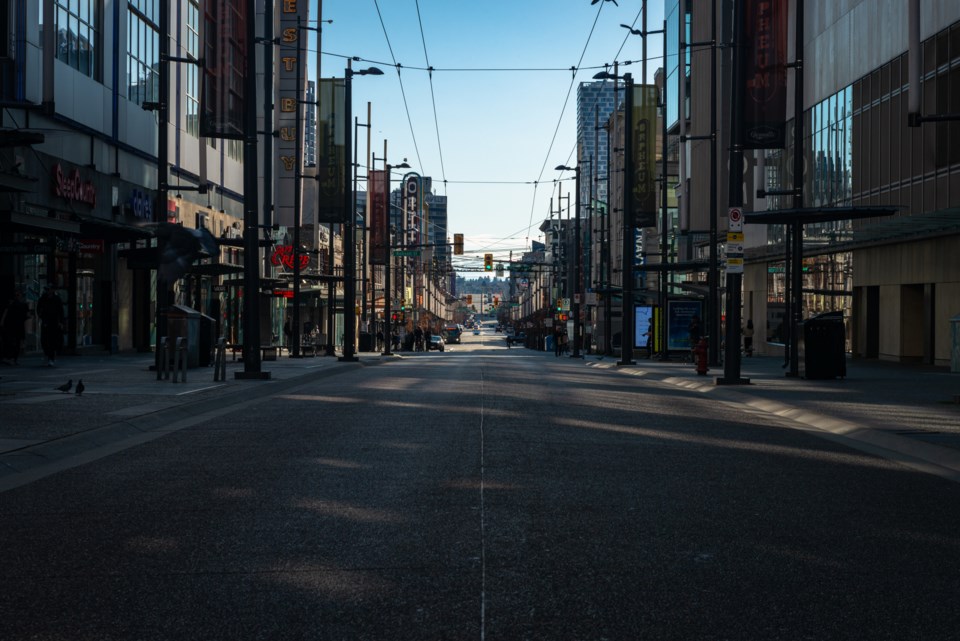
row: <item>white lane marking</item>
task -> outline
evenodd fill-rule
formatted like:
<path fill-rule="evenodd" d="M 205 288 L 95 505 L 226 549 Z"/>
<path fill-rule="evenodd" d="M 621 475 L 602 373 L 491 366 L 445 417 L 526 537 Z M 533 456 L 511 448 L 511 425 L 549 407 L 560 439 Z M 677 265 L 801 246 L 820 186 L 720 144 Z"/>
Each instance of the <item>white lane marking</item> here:
<path fill-rule="evenodd" d="M 484 499 L 485 479 L 484 434 L 484 398 L 485 400 L 483 370 L 481 366 L 480 375 L 480 471 L 480 504 L 481 548 L 481 608 L 480 637 L 481 641 L 485 641 L 485 597 L 486 576 L 485 553 L 485 503 Z"/>

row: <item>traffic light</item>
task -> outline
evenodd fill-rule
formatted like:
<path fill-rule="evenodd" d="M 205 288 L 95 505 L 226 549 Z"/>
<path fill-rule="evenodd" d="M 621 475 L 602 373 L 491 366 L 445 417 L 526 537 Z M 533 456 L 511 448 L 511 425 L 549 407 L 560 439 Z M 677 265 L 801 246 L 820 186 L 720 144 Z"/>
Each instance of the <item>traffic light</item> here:
<path fill-rule="evenodd" d="M 454 233 L 454 247 L 453 251 L 454 255 L 464 255 L 464 235 L 461 233 Z"/>
<path fill-rule="evenodd" d="M 563 305 L 563 301 L 559 297 L 556 301 L 556 310 L 558 313 L 562 311 Z"/>
<path fill-rule="evenodd" d="M 493 271 L 493 253 L 486 253 L 484 256 L 484 271 Z"/>
<path fill-rule="evenodd" d="M 493 304 L 495 307 L 499 305 L 499 298 L 498 296 L 494 296 L 493 299 Z"/>

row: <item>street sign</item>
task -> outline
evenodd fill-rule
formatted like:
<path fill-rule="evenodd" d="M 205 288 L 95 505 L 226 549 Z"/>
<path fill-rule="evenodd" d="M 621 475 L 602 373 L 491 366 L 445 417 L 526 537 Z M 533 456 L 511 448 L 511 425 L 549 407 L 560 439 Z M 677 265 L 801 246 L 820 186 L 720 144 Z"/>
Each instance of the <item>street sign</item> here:
<path fill-rule="evenodd" d="M 742 274 L 744 270 L 744 265 L 742 257 L 728 257 L 726 260 L 726 269 L 727 273 L 738 273 Z"/>
<path fill-rule="evenodd" d="M 741 208 L 737 207 L 731 207 L 728 211 L 728 215 L 729 231 L 742 231 L 743 227 L 743 213 Z"/>
<path fill-rule="evenodd" d="M 417 257 L 421 256 L 421 250 L 394 250 L 393 255 L 395 257 Z"/>

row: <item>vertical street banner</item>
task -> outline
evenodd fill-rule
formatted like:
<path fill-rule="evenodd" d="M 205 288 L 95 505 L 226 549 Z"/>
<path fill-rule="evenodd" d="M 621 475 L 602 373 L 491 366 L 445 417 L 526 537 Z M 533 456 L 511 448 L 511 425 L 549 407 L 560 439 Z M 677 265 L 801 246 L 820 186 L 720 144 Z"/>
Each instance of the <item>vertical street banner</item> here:
<path fill-rule="evenodd" d="M 297 138 L 304 139 L 303 122 L 297 122 L 297 115 L 305 113 L 306 109 L 298 109 L 299 103 L 305 99 L 306 57 L 307 46 L 301 40 L 306 34 L 298 27 L 307 25 L 308 15 L 308 0 L 285 0 L 279 3 L 279 47 L 275 69 L 274 128 L 279 133 L 274 145 L 274 222 L 283 226 L 291 227 L 298 223 L 294 220 L 296 189 L 296 180 L 298 169 L 302 172 L 303 157 L 297 158 Z"/>
<path fill-rule="evenodd" d="M 345 188 L 347 166 L 345 145 L 346 139 L 346 95 L 344 78 L 319 79 L 318 94 L 317 153 L 318 207 L 318 223 L 344 223 L 347 219 L 347 212 L 344 205 L 346 199 Z"/>
<path fill-rule="evenodd" d="M 760 149 L 785 148 L 785 134 L 787 75 L 787 42 L 788 0 L 742 0 L 742 38 L 739 46 L 744 48 L 741 56 L 744 99 L 743 141 L 745 149 Z"/>
<path fill-rule="evenodd" d="M 657 85 L 633 85 L 633 131 L 629 132 L 633 139 L 633 214 L 634 224 L 638 227 L 656 227 L 657 221 Z"/>
<path fill-rule="evenodd" d="M 246 37 L 246 21 L 254 17 L 246 15 L 246 0 L 208 0 L 204 3 L 203 16 L 204 24 L 202 50 L 203 59 L 200 104 L 200 136 L 212 138 L 243 139 L 244 133 L 245 96 L 244 92 L 247 46 Z"/>
<path fill-rule="evenodd" d="M 633 85 L 632 137 L 633 147 L 633 214 L 636 227 L 640 228 L 656 226 L 657 213 L 656 166 L 656 157 L 658 110 L 658 88 L 654 85 Z"/>
<path fill-rule="evenodd" d="M 370 201 L 370 220 L 371 264 L 382 265 L 386 264 L 389 253 L 386 228 L 387 224 L 387 194 L 386 173 L 382 170 L 371 170 L 369 174 L 368 187 L 368 197 Z"/>
<path fill-rule="evenodd" d="M 419 175 L 412 174 L 407 176 L 404 186 L 404 194 L 406 205 L 406 213 L 407 219 L 406 223 L 407 237 L 407 247 L 419 249 L 421 244 L 421 217 L 422 213 L 421 202 L 421 179 Z"/>

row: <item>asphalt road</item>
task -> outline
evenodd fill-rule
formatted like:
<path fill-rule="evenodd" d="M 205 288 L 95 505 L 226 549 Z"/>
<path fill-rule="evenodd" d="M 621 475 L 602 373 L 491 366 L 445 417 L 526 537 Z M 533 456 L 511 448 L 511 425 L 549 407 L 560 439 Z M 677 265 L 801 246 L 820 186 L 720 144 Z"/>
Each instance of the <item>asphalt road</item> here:
<path fill-rule="evenodd" d="M 481 337 L 465 334 L 464 344 L 313 382 L 147 443 L 0 494 L 0 640 L 223 639 L 423 640 L 618 639 L 946 640 L 960 638 L 960 486 L 817 437 L 787 422 L 638 378 L 615 376 L 539 352 L 507 348 L 487 330 Z"/>

